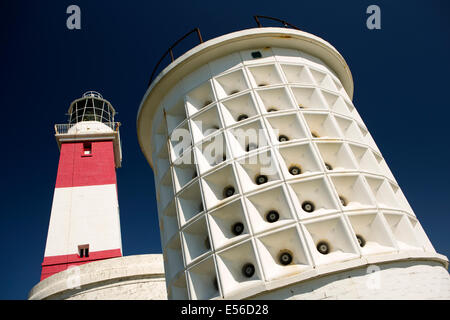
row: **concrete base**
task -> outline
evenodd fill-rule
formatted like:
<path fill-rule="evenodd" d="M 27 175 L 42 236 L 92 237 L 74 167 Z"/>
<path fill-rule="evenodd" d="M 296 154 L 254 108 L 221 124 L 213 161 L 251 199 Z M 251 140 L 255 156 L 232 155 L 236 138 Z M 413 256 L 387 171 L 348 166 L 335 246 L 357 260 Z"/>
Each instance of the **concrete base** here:
<path fill-rule="evenodd" d="M 71 300 L 163 300 L 167 299 L 164 271 L 162 254 L 149 254 L 147 255 L 138 255 L 115 258 L 93 262 L 78 266 L 73 267 L 53 275 L 38 283 L 29 293 L 29 300 L 35 300 L 51 299 L 60 300 L 64 299 Z"/>
<path fill-rule="evenodd" d="M 403 300 L 422 299 L 450 299 L 450 277 L 448 272 L 441 263 L 433 261 L 401 261 L 367 266 L 324 276 L 263 293 L 249 299 L 304 300 L 337 299 L 346 300 L 354 299 L 363 300 L 388 300 L 399 299 Z"/>
<path fill-rule="evenodd" d="M 404 300 L 421 299 L 450 299 L 450 277 L 448 272 L 441 262 L 437 261 L 417 259 L 371 264 L 321 275 L 277 289 L 268 290 L 261 294 L 245 298 L 251 300 L 255 299 L 268 300 L 289 300 L 354 299 L 364 300 L 383 299 L 400 299 Z M 30 292 L 29 300 L 55 299 L 80 300 L 165 300 L 167 297 L 162 254 L 150 254 L 121 257 L 89 263 L 60 272 L 38 283 Z"/>

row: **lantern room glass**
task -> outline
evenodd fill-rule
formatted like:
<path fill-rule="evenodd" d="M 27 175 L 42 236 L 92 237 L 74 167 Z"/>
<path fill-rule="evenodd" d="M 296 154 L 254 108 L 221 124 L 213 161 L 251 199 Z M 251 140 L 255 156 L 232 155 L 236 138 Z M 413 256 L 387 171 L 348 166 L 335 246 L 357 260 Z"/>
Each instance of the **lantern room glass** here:
<path fill-rule="evenodd" d="M 90 91 L 84 94 L 82 98 L 74 102 L 69 112 L 69 123 L 74 124 L 83 121 L 98 121 L 104 123 L 110 123 L 114 122 L 114 116 L 115 112 L 113 108 L 109 102 L 103 99 L 103 98 L 99 93 Z"/>

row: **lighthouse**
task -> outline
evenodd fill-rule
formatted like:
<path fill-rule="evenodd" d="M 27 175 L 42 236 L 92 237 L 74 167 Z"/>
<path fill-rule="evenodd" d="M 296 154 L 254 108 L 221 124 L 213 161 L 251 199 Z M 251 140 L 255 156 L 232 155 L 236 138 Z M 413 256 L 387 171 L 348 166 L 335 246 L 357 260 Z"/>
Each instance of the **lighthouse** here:
<path fill-rule="evenodd" d="M 235 32 L 203 42 L 174 60 L 152 81 L 141 102 L 137 120 L 137 132 L 141 149 L 154 172 L 168 299 L 450 299 L 450 279 L 447 271 L 448 259 L 435 251 L 419 220 L 420 215 L 436 213 L 413 211 L 352 100 L 354 87 L 352 75 L 346 61 L 332 45 L 319 37 L 296 29 L 259 27 Z"/>
<path fill-rule="evenodd" d="M 114 120 L 116 112 L 112 105 L 97 92 L 89 91 L 71 103 L 68 112 L 68 124 L 55 124 L 55 137 L 60 151 L 60 155 L 44 258 L 42 265 L 41 279 L 29 292 L 29 299 L 71 300 L 166 299 L 166 294 L 162 255 L 158 254 L 147 254 L 123 256 L 118 202 L 116 169 L 121 167 L 122 155 L 119 128 L 120 124 Z"/>
<path fill-rule="evenodd" d="M 122 256 L 122 249 L 117 187 L 116 169 L 120 167 L 122 158 L 119 130 L 119 123 L 114 121 L 115 111 L 112 105 L 97 92 L 89 91 L 80 98 L 72 102 L 68 111 L 69 119 L 68 123 L 55 125 L 55 136 L 60 152 L 58 168 L 44 257 L 42 267 L 41 280 L 74 266 L 84 264 L 89 262 Z"/>

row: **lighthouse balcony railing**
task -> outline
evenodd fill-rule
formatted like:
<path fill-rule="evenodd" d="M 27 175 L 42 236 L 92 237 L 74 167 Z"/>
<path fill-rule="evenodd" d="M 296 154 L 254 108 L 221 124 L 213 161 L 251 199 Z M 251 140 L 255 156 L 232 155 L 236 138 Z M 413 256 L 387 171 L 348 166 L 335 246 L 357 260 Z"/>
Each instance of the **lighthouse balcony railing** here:
<path fill-rule="evenodd" d="M 71 124 L 65 123 L 67 124 L 55 124 L 55 133 L 59 135 L 60 134 L 70 134 L 69 131 L 72 127 L 76 125 L 76 123 Z M 120 123 L 121 122 L 104 122 L 102 123 L 109 127 L 114 131 L 119 131 Z"/>

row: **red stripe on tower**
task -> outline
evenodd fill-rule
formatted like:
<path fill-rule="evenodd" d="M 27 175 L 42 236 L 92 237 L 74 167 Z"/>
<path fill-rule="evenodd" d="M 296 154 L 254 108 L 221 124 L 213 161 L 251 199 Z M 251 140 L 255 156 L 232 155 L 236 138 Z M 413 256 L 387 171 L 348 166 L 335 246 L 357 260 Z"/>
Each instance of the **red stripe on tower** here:
<path fill-rule="evenodd" d="M 112 250 L 107 250 L 95 252 L 90 253 L 88 257 L 81 257 L 77 254 L 65 255 L 49 257 L 45 257 L 42 266 L 41 281 L 46 278 L 56 273 L 67 269 L 68 267 L 73 266 L 81 265 L 89 262 L 106 259 L 118 257 L 122 256 L 120 249 L 114 249 Z"/>
<path fill-rule="evenodd" d="M 91 142 L 83 142 L 63 143 L 61 146 L 61 151 L 55 188 L 98 185 L 109 184 L 116 184 L 116 176 L 114 158 L 113 141 L 93 141 Z"/>

